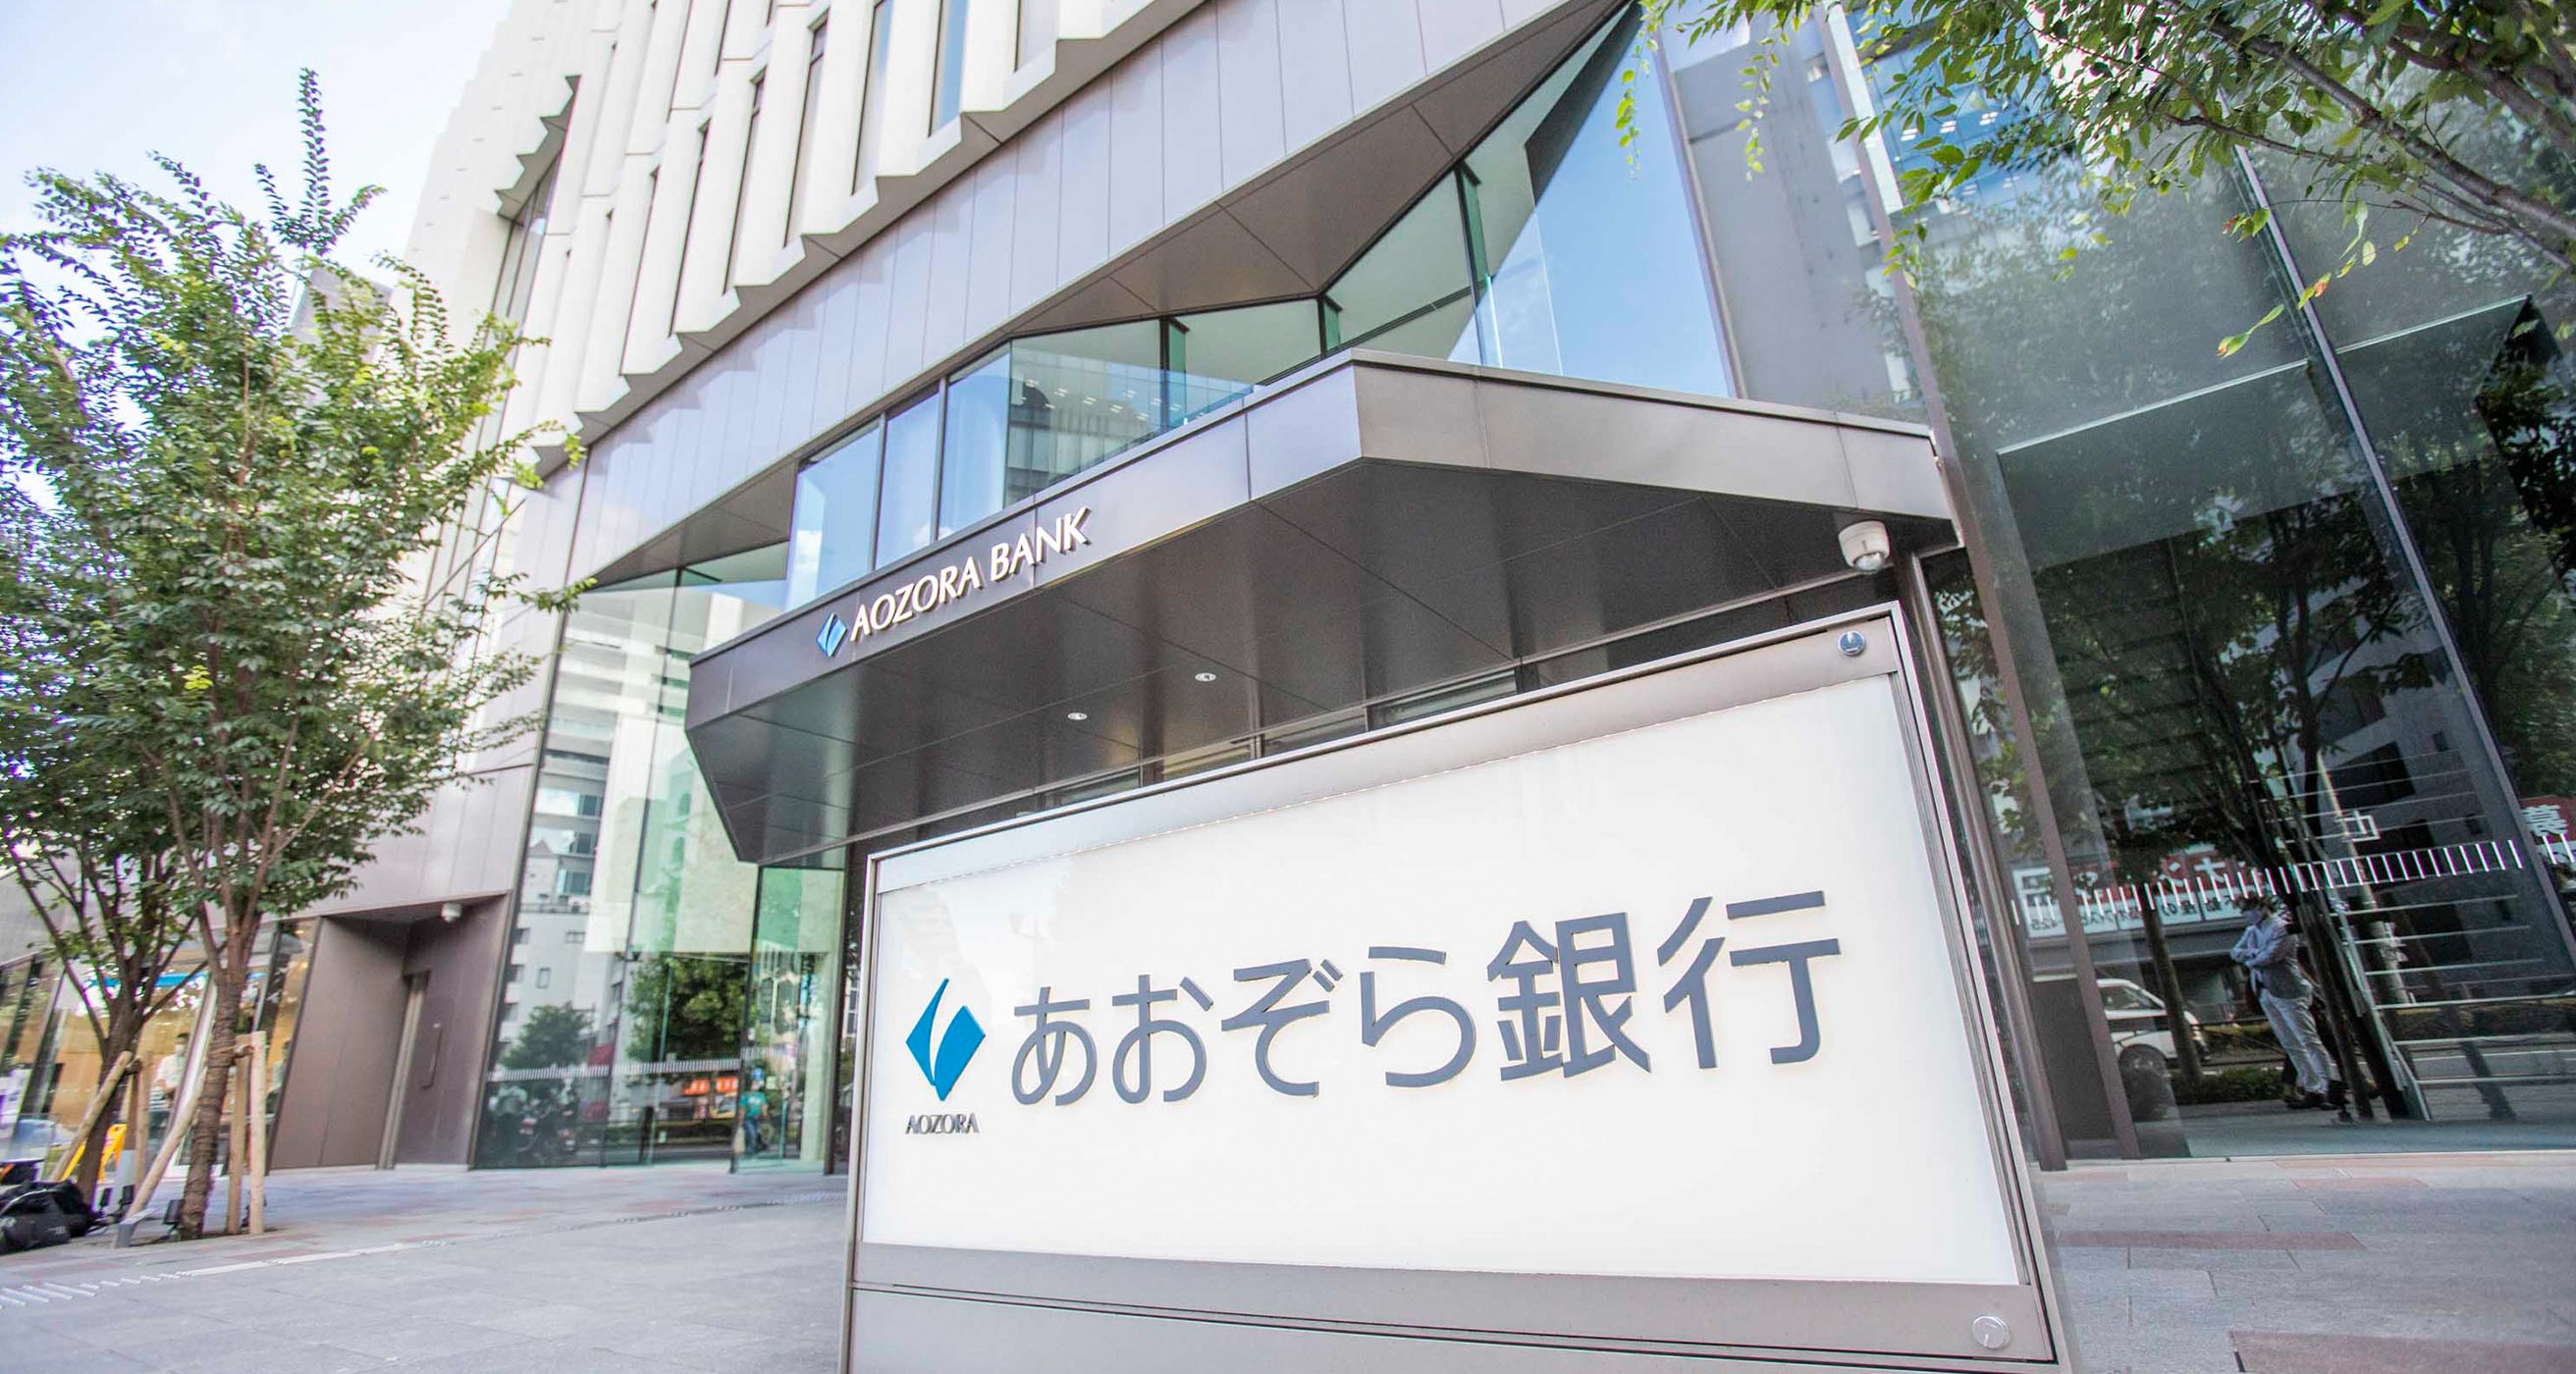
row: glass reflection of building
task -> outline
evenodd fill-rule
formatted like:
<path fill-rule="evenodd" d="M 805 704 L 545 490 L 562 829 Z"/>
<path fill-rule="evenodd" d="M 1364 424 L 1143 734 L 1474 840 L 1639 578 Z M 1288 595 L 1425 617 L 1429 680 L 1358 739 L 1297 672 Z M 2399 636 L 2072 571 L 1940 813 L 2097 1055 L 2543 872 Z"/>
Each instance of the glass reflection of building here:
<path fill-rule="evenodd" d="M 48 950 L 0 964 L 0 1079 L 24 1073 L 12 1118 L 0 1121 L 0 1160 L 42 1162 L 53 1174 L 67 1173 L 76 1161 L 64 1152 L 94 1105 L 101 1080 L 109 1067 L 82 996 L 85 981 L 94 1003 L 106 1000 L 97 971 L 84 963 L 66 967 Z M 253 948 L 238 1030 L 264 1033 L 268 1094 L 259 1107 L 274 1132 L 300 1023 L 313 949 L 313 921 L 288 919 L 267 925 Z M 160 976 L 161 997 L 134 1045 L 151 1148 L 167 1139 L 189 1038 L 200 1014 L 204 983 L 202 955 L 191 946 L 180 950 Z M 134 1132 L 122 1120 L 99 1145 L 103 1177 L 108 1180 Z M 177 1160 L 186 1160 L 189 1146 L 183 1141 Z"/>
<path fill-rule="evenodd" d="M 745 1167 L 837 1163 L 849 1094 L 850 850 L 767 870 L 736 862 L 681 732 L 692 654 L 842 588 L 1346 347 L 1926 422 L 1950 464 L 1971 545 L 1923 564 L 1986 813 L 1965 837 L 2011 989 L 2042 1152 L 2137 1154 L 2293 1149 L 2271 1035 L 2227 951 L 2250 914 L 2277 900 L 2301 922 L 2343 1072 L 2373 1116 L 2538 1123 L 2568 1120 L 2576 995 L 2566 904 L 2576 877 L 2576 761 L 2563 726 L 2576 709 L 2576 412 L 2560 342 L 2572 289 L 2508 248 L 2431 229 L 2225 354 L 2217 346 L 2339 255 L 2343 227 L 2329 211 L 2284 205 L 2277 236 L 2237 241 L 2217 230 L 2281 181 L 2247 165 L 2105 221 L 2062 169 L 1998 173 L 1939 206 L 1900 206 L 1896 178 L 1910 151 L 1834 137 L 1876 98 L 1859 48 L 1831 17 L 1792 35 L 1767 108 L 1744 107 L 1751 33 L 1644 49 L 1626 17 L 1583 38 L 1311 294 L 1014 335 L 843 421 L 795 467 L 782 544 L 586 591 L 563 624 L 474 1158 L 489 1167 L 729 1156 Z M 1113 791 L 1685 648 L 1734 624 L 1718 617 L 1584 654 L 1214 744 L 905 832 L 903 838 Z M 1891 234 L 1921 224 L 1925 271 L 1910 285 L 1884 268 Z M 873 79 L 856 145 L 863 169 L 877 138 Z M 1633 136 L 1614 127 L 1621 93 L 1634 93 Z M 2010 119 L 1969 102 L 1959 121 Z"/>
<path fill-rule="evenodd" d="M 680 732 L 691 654 L 773 616 L 782 603 L 787 547 L 775 546 L 585 592 L 568 616 L 556 666 L 518 906 L 475 1151 L 476 1163 L 501 1166 L 622 1163 L 728 1156 L 821 1164 L 819 1112 L 830 1090 L 811 1087 L 830 1060 L 828 1002 L 835 992 L 841 885 L 836 871 L 761 871 L 735 860 Z"/>
<path fill-rule="evenodd" d="M 2053 1105 L 2071 1148 L 2153 1153 L 2281 1146 L 2279 1055 L 2228 949 L 2251 912 L 2280 901 L 2302 926 L 2334 1055 L 2371 1114 L 2494 1121 L 2566 1118 L 2571 979 L 2560 717 L 2568 709 L 2569 547 L 2561 539 L 2575 435 L 2555 328 L 2570 304 L 2565 286 L 2510 248 L 2433 228 L 2327 291 L 2310 321 L 2294 308 L 2232 353 L 2217 346 L 2340 259 L 2345 231 L 2334 208 L 2283 203 L 2276 234 L 2238 242 L 2214 226 L 2297 191 L 2283 170 L 2250 163 L 2108 220 L 2062 168 L 1991 175 L 1956 201 L 1899 212 L 1927 230 L 1926 270 L 1909 297 L 1872 278 L 1864 314 L 1892 350 L 1920 325 L 1906 374 L 1930 379 L 1922 399 L 1891 387 L 1887 403 L 1925 405 L 1984 531 L 1984 597 L 1962 555 L 1943 567 L 1967 714 L 1991 733 L 1981 746 L 1997 848 L 2015 879 Z M 1869 88 L 1847 47 L 1807 42 L 1816 125 L 1784 103 L 1765 131 L 1784 186 L 1832 176 L 1854 208 L 1853 237 L 1874 257 L 1889 226 L 1890 181 L 1859 153 L 1800 159 Z M 2004 683 L 1985 617 L 2000 616 L 2013 684 Z"/>

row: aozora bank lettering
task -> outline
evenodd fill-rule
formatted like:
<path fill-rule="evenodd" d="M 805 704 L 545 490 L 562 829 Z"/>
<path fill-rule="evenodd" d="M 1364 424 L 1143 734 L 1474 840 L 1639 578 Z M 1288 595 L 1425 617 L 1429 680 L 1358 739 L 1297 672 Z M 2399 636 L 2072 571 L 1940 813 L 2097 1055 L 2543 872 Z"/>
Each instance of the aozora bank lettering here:
<path fill-rule="evenodd" d="M 815 640 L 827 658 L 835 655 L 853 632 L 861 640 L 1000 584 L 1092 541 L 1082 526 L 1092 512 L 1086 505 L 1010 541 L 995 542 L 984 555 L 964 557 L 859 604 L 845 625 L 838 614 L 829 615 Z"/>
<path fill-rule="evenodd" d="M 1497 991 L 1493 1009 L 1501 1060 L 1495 1071 L 1506 1081 L 1549 1075 L 1573 1077 L 1623 1061 L 1634 1072 L 1651 1072 L 1650 1054 L 1627 1031 L 1641 987 L 1642 962 L 1625 911 L 1555 922 L 1547 935 L 1525 920 L 1516 922 L 1482 971 Z M 1091 997 L 1058 997 L 1053 986 L 1039 986 L 1034 1002 L 1012 1010 L 1032 1025 L 1008 1063 L 1013 1097 L 1023 1105 L 1069 1106 L 1083 1098 L 1104 1073 L 1125 1103 L 1185 1101 L 1199 1089 L 1210 1066 L 1207 1042 L 1190 1021 L 1155 1008 L 1182 998 L 1213 1017 L 1217 1001 L 1190 976 L 1162 988 L 1142 973 L 1133 988 L 1107 1000 L 1130 1023 L 1111 1049 L 1082 1022 Z M 1697 898 L 1651 952 L 1667 986 L 1659 996 L 1662 1013 L 1688 1017 L 1698 1070 L 1718 1068 L 1711 1018 L 1712 974 L 1720 963 L 1752 973 L 1773 965 L 1785 971 L 1798 1039 L 1768 1048 L 1773 1065 L 1797 1064 L 1815 1058 L 1824 1044 L 1810 964 L 1842 953 L 1839 938 L 1727 943 L 1736 930 L 1759 931 L 1762 917 L 1827 908 L 1822 890 L 1724 903 L 1724 930 L 1708 921 L 1715 900 Z M 1320 1083 L 1288 1077 L 1271 1061 L 1275 1042 L 1292 1024 L 1331 1013 L 1331 994 L 1347 977 L 1332 959 L 1297 958 L 1231 969 L 1231 981 L 1261 988 L 1241 1010 L 1214 1020 L 1218 1033 L 1251 1031 L 1251 1070 L 1272 1092 L 1291 1097 L 1316 1097 Z M 1442 1063 L 1384 1071 L 1389 1086 L 1423 1089 L 1465 1072 L 1478 1051 L 1478 1015 L 1456 1000 L 1432 995 L 1381 998 L 1375 966 L 1358 973 L 1358 1036 L 1372 1049 L 1407 1018 L 1425 1014 L 1449 1022 L 1453 1047 Z M 1400 980 L 1402 965 L 1446 965 L 1448 950 L 1373 944 L 1365 958 Z M 932 1014 L 926 1012 L 913 1037 L 926 1043 Z M 1158 1061 L 1156 1038 L 1175 1042 Z M 1736 995 L 1777 995 L 1749 985 Z M 924 1133 L 923 1118 L 914 1119 L 906 1133 Z"/>

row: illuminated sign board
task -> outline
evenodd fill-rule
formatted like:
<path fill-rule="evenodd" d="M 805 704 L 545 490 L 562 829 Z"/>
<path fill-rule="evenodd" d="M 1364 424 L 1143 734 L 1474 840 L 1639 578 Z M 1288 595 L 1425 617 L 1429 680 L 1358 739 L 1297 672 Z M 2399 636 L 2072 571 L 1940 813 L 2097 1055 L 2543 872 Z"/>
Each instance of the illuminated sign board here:
<path fill-rule="evenodd" d="M 1119 1304 L 1259 1312 L 1284 1320 L 1389 1322 L 1565 1337 L 1511 1286 L 1646 1282 L 1689 1299 L 1627 1312 L 1635 1340 L 1702 1342 L 1737 1307 L 1769 1346 L 1827 1348 L 1809 1329 L 1902 1295 L 1940 1294 L 1940 1332 L 1855 1338 L 1891 1353 L 2051 1359 L 2021 1183 L 1943 849 L 1934 842 L 1914 718 L 1883 620 L 1869 670 L 1829 666 L 1814 687 L 1673 714 L 1657 703 L 1719 700 L 1674 684 L 1726 661 L 1552 698 L 880 859 L 874 871 L 855 1281 L 906 1291 L 991 1283 L 991 1256 L 1020 1257 L 1026 1298 L 1061 1302 L 1097 1277 L 1050 1279 L 1048 1256 L 1157 1276 Z M 1402 1312 L 1403 1275 L 1451 1275 L 1479 1297 Z M 1843 661 L 1831 635 L 1764 652 Z"/>

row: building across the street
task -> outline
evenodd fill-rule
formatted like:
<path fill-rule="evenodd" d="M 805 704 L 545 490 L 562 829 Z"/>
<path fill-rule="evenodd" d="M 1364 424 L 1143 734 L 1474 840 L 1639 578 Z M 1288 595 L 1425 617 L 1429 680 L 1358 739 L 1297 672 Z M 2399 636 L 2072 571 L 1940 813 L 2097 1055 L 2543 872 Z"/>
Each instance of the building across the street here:
<path fill-rule="evenodd" d="M 2576 289 L 2508 245 L 2429 225 L 2302 308 L 2295 288 L 2338 263 L 2349 227 L 2258 158 L 2106 220 L 2069 173 L 1996 173 L 1954 202 L 1900 204 L 1910 134 L 1837 139 L 1884 78 L 1828 7 L 1746 106 L 1753 33 L 1646 44 L 1631 5 L 1573 0 L 516 0 L 440 141 L 409 253 L 458 307 L 486 308 L 527 332 L 503 430 L 537 427 L 545 487 L 479 509 L 427 575 L 584 586 L 568 614 L 514 610 L 493 640 L 545 663 L 511 711 L 542 719 L 381 852 L 345 900 L 275 926 L 254 1013 L 273 1033 L 273 1166 L 436 1163 L 512 1168 L 728 1159 L 741 1169 L 847 1166 L 868 856 L 1877 607 L 1905 618 L 2021 1139 L 2036 1160 L 2291 1152 L 2402 1130 L 2415 1148 L 2576 1143 L 2576 370 L 2561 348 Z M 22 1142 L 79 1119 L 101 1066 L 60 967 L 36 953 L 0 965 L 0 1067 Z M 2323 1033 L 2359 1121 L 2284 1106 L 2283 1052 L 2230 949 L 2249 920 L 2278 908 L 2302 930 Z M 1892 235 L 1922 222 L 1927 261 L 1913 282 L 1884 268 Z M 175 1062 L 186 999 L 146 1039 L 147 1063 Z M 983 1008 L 1003 1069 L 1027 1026 Z M 2269 206 L 2268 232 L 2233 237 L 2224 222 Z"/>

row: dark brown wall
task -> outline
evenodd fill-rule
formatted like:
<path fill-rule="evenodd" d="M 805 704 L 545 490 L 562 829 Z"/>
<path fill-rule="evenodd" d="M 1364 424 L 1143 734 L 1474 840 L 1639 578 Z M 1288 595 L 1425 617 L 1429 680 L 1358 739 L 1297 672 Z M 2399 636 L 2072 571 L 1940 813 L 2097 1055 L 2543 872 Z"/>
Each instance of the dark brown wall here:
<path fill-rule="evenodd" d="M 317 921 L 316 946 L 292 1046 L 271 1149 L 271 1169 L 375 1163 L 381 1142 L 388 1087 L 398 1049 L 406 938 L 402 927 L 326 919 Z"/>
<path fill-rule="evenodd" d="M 507 925 L 499 899 L 468 903 L 463 918 L 450 924 L 432 915 L 404 918 L 322 917 L 272 1144 L 272 1169 L 374 1163 L 379 1157 L 404 1015 L 406 976 L 426 975 L 427 981 L 411 1061 L 396 1163 L 466 1163 L 489 1007 Z"/>
<path fill-rule="evenodd" d="M 396 1162 L 456 1164 L 468 1162 L 471 1117 L 479 1092 L 494 983 L 509 925 L 500 899 L 469 904 L 463 919 L 453 925 L 432 921 L 415 924 L 406 972 L 428 974 Z"/>

